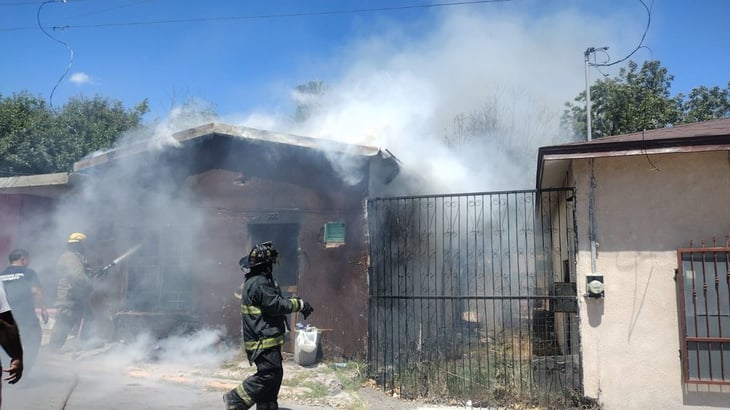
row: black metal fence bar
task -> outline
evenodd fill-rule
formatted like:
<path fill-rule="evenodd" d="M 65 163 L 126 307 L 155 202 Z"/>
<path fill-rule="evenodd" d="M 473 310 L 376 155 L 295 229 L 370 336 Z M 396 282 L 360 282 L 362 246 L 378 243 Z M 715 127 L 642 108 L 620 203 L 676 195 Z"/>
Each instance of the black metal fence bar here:
<path fill-rule="evenodd" d="M 573 189 L 385 198 L 368 201 L 370 237 L 369 318 L 368 358 L 371 371 L 385 389 L 396 391 L 405 396 L 469 397 L 500 400 L 518 396 L 553 395 L 569 390 L 581 390 L 574 265 L 575 249 Z"/>

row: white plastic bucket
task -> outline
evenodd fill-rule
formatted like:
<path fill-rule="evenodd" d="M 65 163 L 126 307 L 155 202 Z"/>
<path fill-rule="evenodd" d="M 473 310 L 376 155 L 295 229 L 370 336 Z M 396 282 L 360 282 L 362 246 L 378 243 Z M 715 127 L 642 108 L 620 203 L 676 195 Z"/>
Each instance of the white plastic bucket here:
<path fill-rule="evenodd" d="M 300 365 L 305 366 L 313 365 L 316 362 L 321 331 L 316 328 L 312 327 L 307 329 L 301 329 L 297 331 L 297 335 L 295 340 L 294 357 L 295 362 Z"/>

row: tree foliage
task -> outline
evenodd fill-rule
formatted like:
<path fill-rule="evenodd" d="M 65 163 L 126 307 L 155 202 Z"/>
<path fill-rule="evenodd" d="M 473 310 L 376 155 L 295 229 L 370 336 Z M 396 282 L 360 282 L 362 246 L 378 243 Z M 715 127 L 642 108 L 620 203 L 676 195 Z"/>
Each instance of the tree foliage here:
<path fill-rule="evenodd" d="M 91 152 L 112 147 L 117 138 L 124 132 L 139 125 L 143 116 L 149 110 L 146 98 L 131 110 L 125 108 L 120 101 L 114 101 L 98 96 L 90 99 L 85 97 L 73 97 L 57 112 L 42 99 L 27 92 L 20 92 L 7 97 L 0 96 L 0 175 L 32 174 L 69 171 L 74 163 Z"/>
<path fill-rule="evenodd" d="M 591 103 L 592 137 L 596 138 L 664 127 L 679 124 L 721 118 L 730 116 L 730 81 L 726 89 L 702 86 L 693 89 L 688 96 L 680 94 L 671 97 L 671 85 L 674 78 L 658 60 L 644 62 L 640 68 L 636 62 L 630 61 L 627 68 L 622 68 L 617 77 L 599 80 L 590 87 Z M 568 102 L 562 118 L 563 124 L 577 136 L 586 139 L 586 112 L 585 105 L 586 95 L 583 91 L 572 102 Z"/>
<path fill-rule="evenodd" d="M 693 89 L 690 93 L 687 100 L 683 104 L 683 113 L 685 122 L 691 122 L 704 121 L 712 119 L 730 117 L 730 80 L 727 86 L 724 90 L 717 86 L 710 88 L 702 86 Z"/>

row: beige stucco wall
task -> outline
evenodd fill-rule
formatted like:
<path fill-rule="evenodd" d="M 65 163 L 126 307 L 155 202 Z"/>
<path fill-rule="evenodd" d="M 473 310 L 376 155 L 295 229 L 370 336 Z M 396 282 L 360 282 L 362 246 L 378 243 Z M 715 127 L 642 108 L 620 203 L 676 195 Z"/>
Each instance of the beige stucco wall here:
<path fill-rule="evenodd" d="M 690 239 L 698 246 L 702 240 L 711 241 L 714 235 L 723 243 L 730 232 L 730 159 L 727 151 L 715 152 L 598 158 L 594 160 L 597 251 L 597 272 L 605 275 L 605 300 L 591 300 L 581 297 L 580 310 L 585 395 L 598 398 L 609 409 L 730 408 L 730 386 L 688 387 L 682 383 L 679 350 L 678 313 L 674 272 L 677 267 L 676 248 L 689 246 Z M 585 293 L 585 276 L 591 272 L 589 221 L 590 160 L 573 161 L 571 172 L 577 192 L 576 214 L 579 246 L 577 257 L 578 289 L 581 294 Z"/>

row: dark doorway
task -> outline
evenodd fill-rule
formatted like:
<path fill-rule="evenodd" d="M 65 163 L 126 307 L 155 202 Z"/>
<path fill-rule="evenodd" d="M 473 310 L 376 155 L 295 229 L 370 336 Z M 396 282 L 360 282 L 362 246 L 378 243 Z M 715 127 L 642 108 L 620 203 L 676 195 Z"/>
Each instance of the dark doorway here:
<path fill-rule="evenodd" d="M 279 253 L 279 264 L 274 267 L 274 276 L 283 291 L 285 291 L 291 287 L 297 286 L 299 269 L 298 264 L 298 243 L 299 225 L 292 223 L 280 223 L 268 224 L 248 224 L 251 245 L 268 241 L 273 242 L 273 246 Z"/>

